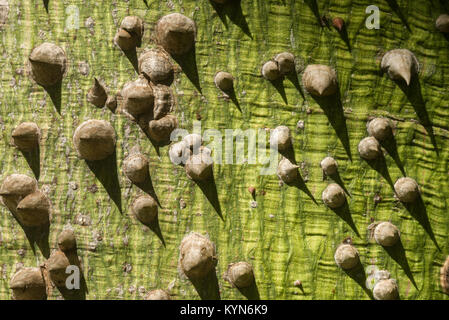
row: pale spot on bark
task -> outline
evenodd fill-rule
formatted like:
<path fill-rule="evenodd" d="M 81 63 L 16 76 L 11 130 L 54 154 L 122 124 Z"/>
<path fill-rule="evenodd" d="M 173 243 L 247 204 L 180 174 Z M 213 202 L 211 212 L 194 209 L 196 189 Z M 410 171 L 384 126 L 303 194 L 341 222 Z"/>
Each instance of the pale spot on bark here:
<path fill-rule="evenodd" d="M 9 11 L 9 5 L 7 0 L 0 0 L 0 29 L 2 29 L 7 23 Z"/>

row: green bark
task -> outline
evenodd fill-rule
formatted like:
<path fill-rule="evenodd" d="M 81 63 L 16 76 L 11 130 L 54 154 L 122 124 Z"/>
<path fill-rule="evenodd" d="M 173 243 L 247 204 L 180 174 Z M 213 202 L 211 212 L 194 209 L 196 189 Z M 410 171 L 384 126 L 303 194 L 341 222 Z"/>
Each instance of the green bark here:
<path fill-rule="evenodd" d="M 77 235 L 79 256 L 82 261 L 88 289 L 87 299 L 141 299 L 145 290 L 170 287 L 173 299 L 200 299 L 191 281 L 181 278 L 178 271 L 179 243 L 191 231 L 208 234 L 217 247 L 218 261 L 216 272 L 221 299 L 241 299 L 246 297 L 221 279 L 229 263 L 245 260 L 253 264 L 259 296 L 263 299 L 370 299 L 358 283 L 335 265 L 333 257 L 336 246 L 349 235 L 360 253 L 363 266 L 389 270 L 398 283 L 401 299 L 448 299 L 439 286 L 439 270 L 449 252 L 449 224 L 448 205 L 449 111 L 447 87 L 449 83 L 449 42 L 433 26 L 438 15 L 448 10 L 441 1 L 398 0 L 396 10 L 393 1 L 376 1 L 381 11 L 379 31 L 365 28 L 365 8 L 373 3 L 367 0 L 344 0 L 318 1 L 317 14 L 345 18 L 351 51 L 335 29 L 320 26 L 311 0 L 242 1 L 241 9 L 217 10 L 206 0 L 148 1 L 148 8 L 142 0 L 118 1 L 49 0 L 47 12 L 42 2 L 9 0 L 8 21 L 0 28 L 0 179 L 12 173 L 34 174 L 25 158 L 11 143 L 11 131 L 22 121 L 35 121 L 42 129 L 39 187 L 48 190 L 53 207 L 49 242 L 51 250 L 57 248 L 56 237 L 65 224 L 73 224 Z M 182 63 L 185 72 L 178 71 L 173 87 L 177 100 L 176 114 L 183 129 L 191 130 L 195 119 L 201 118 L 202 129 L 271 128 L 285 124 L 293 130 L 294 152 L 307 186 L 318 204 L 299 188 L 279 185 L 277 175 L 259 176 L 261 165 L 214 165 L 214 175 L 223 221 L 218 215 L 199 187 L 187 178 L 183 169 L 170 163 L 167 146 L 160 149 L 160 156 L 138 126 L 121 115 L 98 109 L 87 102 L 86 95 L 95 77 L 101 77 L 114 93 L 137 76 L 128 58 L 111 42 L 121 20 L 126 15 L 139 15 L 146 23 L 142 48 L 155 45 L 152 34 L 157 19 L 170 12 L 180 12 L 195 20 L 198 29 L 195 56 L 201 95 L 191 80 L 195 73 L 191 63 Z M 394 121 L 398 157 L 407 174 L 420 184 L 429 227 L 421 216 L 413 215 L 393 197 L 393 189 L 385 177 L 358 157 L 357 144 L 365 135 L 368 117 L 384 115 Z M 337 70 L 344 113 L 326 115 L 321 106 L 307 93 L 304 98 L 292 81 L 286 79 L 280 91 L 260 76 L 260 69 L 263 63 L 281 51 L 291 51 L 298 59 L 299 67 L 317 63 L 333 66 Z M 86 119 L 109 119 L 117 133 L 117 173 L 120 187 L 122 214 L 99 180 L 73 149 L 72 138 L 75 128 Z M 127 180 L 120 168 L 129 150 L 137 144 L 149 158 L 151 178 L 162 207 L 159 211 L 159 223 L 165 246 L 156 234 L 132 218 L 128 209 L 131 202 L 141 191 Z M 10 299 L 9 282 L 19 263 L 36 267 L 46 259 L 39 250 L 33 253 L 23 231 L 6 208 L 2 206 L 0 212 L 0 299 Z M 62 83 L 60 114 L 47 93 L 26 74 L 25 67 L 31 49 L 45 41 L 53 42 L 65 49 L 69 63 L 68 72 Z M 421 100 L 416 90 L 408 96 L 380 70 L 380 59 L 385 51 L 406 47 L 414 52 L 421 64 L 420 82 Z M 352 196 L 349 200 L 349 211 L 359 236 L 343 219 L 322 204 L 321 193 L 330 181 L 323 181 L 319 161 L 330 154 L 338 161 L 341 179 Z M 390 220 L 401 229 L 403 251 L 388 252 L 369 238 L 367 228 L 372 222 Z M 241 111 L 231 102 L 224 99 L 213 83 L 214 74 L 220 70 L 228 71 L 236 77 L 235 88 Z M 386 155 L 386 167 L 393 182 L 403 175 L 391 155 Z M 71 12 L 66 10 L 71 4 L 79 9 L 79 29 L 68 28 Z M 252 208 L 248 186 L 255 186 L 257 207 Z M 105 171 L 110 184 L 115 170 L 113 166 Z M 210 288 L 203 293 L 204 298 L 216 297 Z M 295 279 L 302 281 L 303 291 L 293 285 Z M 305 129 L 295 129 L 299 120 L 304 120 Z M 378 194 L 383 200 L 375 206 L 374 197 Z M 85 63 L 90 68 L 87 75 L 81 71 Z M 352 162 L 344 146 L 347 140 Z M 60 295 L 55 289 L 52 300 Z"/>

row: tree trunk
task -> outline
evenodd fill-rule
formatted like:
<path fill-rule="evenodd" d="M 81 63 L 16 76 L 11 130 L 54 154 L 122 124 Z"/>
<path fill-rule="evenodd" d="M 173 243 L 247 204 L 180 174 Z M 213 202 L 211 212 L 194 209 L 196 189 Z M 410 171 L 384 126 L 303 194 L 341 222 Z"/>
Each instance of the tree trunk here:
<path fill-rule="evenodd" d="M 169 291 L 173 299 L 369 299 L 371 292 L 364 282 L 373 269 L 388 270 L 398 282 L 401 299 L 448 299 L 441 289 L 439 273 L 449 251 L 449 218 L 448 211 L 449 105 L 449 42 L 435 27 L 435 19 L 449 8 L 443 1 L 388 0 L 376 1 L 380 11 L 380 29 L 368 29 L 364 22 L 371 15 L 364 10 L 374 1 L 362 0 L 271 0 L 233 1 L 227 6 L 216 5 L 207 0 L 148 0 L 110 1 L 36 1 L 0 0 L 0 133 L 0 179 L 15 172 L 38 177 L 39 186 L 51 199 L 52 213 L 48 244 L 51 251 L 57 249 L 57 236 L 69 223 L 74 227 L 87 288 L 86 299 L 142 299 L 147 291 L 159 288 Z M 116 93 L 137 75 L 130 60 L 112 41 L 123 16 L 136 15 L 145 20 L 145 34 L 137 56 L 147 47 L 155 47 L 154 32 L 157 19 L 171 12 L 180 12 L 197 22 L 196 49 L 191 57 L 174 60 L 176 71 L 173 89 L 177 102 L 174 112 L 181 128 L 192 131 L 195 121 L 200 121 L 202 130 L 217 129 L 224 135 L 226 129 L 264 129 L 284 125 L 291 128 L 294 154 L 306 187 L 281 185 L 276 174 L 261 175 L 262 163 L 214 164 L 214 185 L 200 186 L 187 177 L 183 168 L 170 163 L 167 146 L 156 149 L 139 127 L 119 112 L 114 114 L 107 108 L 99 109 L 88 102 L 86 96 L 96 77 L 103 79 L 111 92 Z M 11 299 L 9 282 L 19 265 L 34 267 L 44 262 L 49 253 L 35 246 L 35 254 L 22 229 L 7 208 L 2 206 L 0 212 L 0 299 Z M 144 226 L 132 216 L 129 208 L 133 200 L 143 192 L 126 178 L 121 168 L 123 161 L 135 145 L 149 158 L 151 180 L 161 205 L 159 209 L 160 234 Z M 77 157 L 72 141 L 74 130 L 87 119 L 109 120 L 117 132 L 116 158 L 102 166 L 91 166 Z M 178 272 L 179 246 L 183 237 L 192 231 L 208 235 L 216 246 L 218 262 L 215 276 L 195 286 Z M 51 42 L 65 49 L 69 68 L 62 84 L 60 96 L 46 91 L 32 80 L 27 69 L 28 57 L 32 49 L 43 42 Z M 394 122 L 395 145 L 386 152 L 384 164 L 371 166 L 359 157 L 356 145 L 367 135 L 366 122 L 374 116 L 385 116 Z M 384 52 L 398 48 L 413 50 L 420 63 L 419 79 L 411 90 L 404 90 L 379 69 Z M 324 103 L 308 94 L 301 83 L 302 71 L 309 63 L 330 65 L 337 71 L 340 96 Z M 342 184 L 348 190 L 348 212 L 333 212 L 322 203 L 321 193 L 333 179 L 324 179 L 319 163 L 326 155 L 337 159 Z M 42 130 L 40 157 L 26 159 L 11 143 L 11 132 L 20 122 L 35 121 Z M 292 52 L 296 58 L 297 75 L 273 84 L 261 77 L 261 65 L 283 51 Z M 349 276 L 334 263 L 335 248 L 349 236 L 359 252 L 364 271 Z M 378 221 L 391 221 L 400 229 L 402 246 L 388 251 L 369 238 L 368 225 Z M 422 188 L 422 207 L 408 209 L 395 198 L 392 183 L 404 175 L 414 178 Z M 238 290 L 222 279 L 228 265 L 239 260 L 253 264 L 256 284 L 251 290 Z M 214 74 L 219 71 L 229 71 L 235 78 L 235 99 L 226 98 L 214 85 Z M 340 34 L 332 25 L 332 17 L 344 18 L 345 27 Z M 248 153 L 236 151 L 234 142 L 234 154 L 248 159 Z M 57 299 L 62 294 L 55 289 L 49 299 Z M 255 187 L 255 199 L 247 190 Z"/>

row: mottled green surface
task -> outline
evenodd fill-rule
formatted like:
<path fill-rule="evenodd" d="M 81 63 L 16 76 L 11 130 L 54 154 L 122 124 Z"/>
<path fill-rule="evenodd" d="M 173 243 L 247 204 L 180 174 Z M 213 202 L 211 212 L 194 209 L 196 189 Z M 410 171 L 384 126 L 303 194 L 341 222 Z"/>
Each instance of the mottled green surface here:
<path fill-rule="evenodd" d="M 0 178 L 16 172 L 33 174 L 24 157 L 10 143 L 11 130 L 22 121 L 36 121 L 42 130 L 40 187 L 49 192 L 53 206 L 49 247 L 56 248 L 56 237 L 66 223 L 74 225 L 89 290 L 87 299 L 141 299 L 146 290 L 170 287 L 174 299 L 200 299 L 191 282 L 179 277 L 177 266 L 180 240 L 190 231 L 208 234 L 217 247 L 218 263 L 216 271 L 222 300 L 246 298 L 221 278 L 229 263 L 245 259 L 253 264 L 260 297 L 264 299 L 370 299 L 359 284 L 334 265 L 333 254 L 336 247 L 346 236 L 351 236 L 365 268 L 371 265 L 388 270 L 398 280 L 401 299 L 447 299 L 439 285 L 439 270 L 449 251 L 448 177 L 449 138 L 449 42 L 434 28 L 434 21 L 445 9 L 439 0 L 398 0 L 398 4 L 409 25 L 409 31 L 389 6 L 396 1 L 346 0 L 317 1 L 320 15 L 341 16 L 347 21 L 351 52 L 336 30 L 320 26 L 308 0 L 242 0 L 243 18 L 230 19 L 227 14 L 218 15 L 208 0 L 148 1 L 149 9 L 142 0 L 118 1 L 50 1 L 47 14 L 42 1 L 9 0 L 9 18 L 0 31 Z M 195 20 L 198 28 L 196 58 L 202 96 L 183 73 L 178 71 L 173 87 L 178 101 L 176 112 L 182 128 L 192 129 L 193 121 L 200 117 L 203 128 L 271 128 L 283 124 L 292 128 L 296 159 L 302 163 L 301 172 L 318 206 L 303 192 L 294 187 L 280 186 L 277 176 L 259 176 L 260 165 L 215 165 L 214 174 L 224 220 L 220 219 L 197 185 L 188 180 L 182 168 L 170 163 L 165 146 L 159 156 L 138 127 L 122 115 L 98 109 L 87 103 L 86 94 L 95 77 L 101 77 L 114 93 L 136 76 L 131 64 L 121 51 L 113 45 L 112 39 L 122 18 L 127 15 L 138 15 L 146 21 L 143 45 L 153 46 L 152 33 L 157 18 L 171 12 L 181 12 Z M 337 69 L 352 158 L 352 162 L 321 107 L 307 93 L 304 99 L 289 80 L 284 81 L 287 104 L 273 85 L 261 78 L 259 69 L 264 62 L 285 49 L 297 55 L 299 67 L 312 63 L 329 64 Z M 393 190 L 385 178 L 358 157 L 357 144 L 366 135 L 366 120 L 377 114 L 394 119 L 398 154 L 407 174 L 421 184 L 424 204 L 440 251 L 421 225 L 393 196 Z M 76 126 L 86 119 L 105 119 L 111 121 L 118 134 L 117 163 L 123 210 L 122 215 L 85 162 L 77 158 L 71 139 Z M 150 174 L 163 208 L 159 212 L 160 227 L 166 243 L 164 247 L 158 237 L 131 217 L 128 208 L 133 198 L 141 192 L 129 183 L 120 170 L 123 159 L 134 145 L 139 145 L 150 159 Z M 406 47 L 415 53 L 421 64 L 420 82 L 423 101 L 433 127 L 438 153 L 409 100 L 400 87 L 379 72 L 380 58 L 385 51 Z M 46 40 L 62 46 L 69 57 L 68 75 L 63 79 L 61 113 L 57 112 L 47 93 L 26 75 L 25 68 L 30 50 Z M 34 255 L 22 230 L 3 205 L 0 212 L 0 299 L 10 299 L 9 281 L 19 263 L 35 267 L 45 260 L 39 251 Z M 323 181 L 319 161 L 327 155 L 335 156 L 339 164 L 341 177 L 350 194 L 349 208 L 360 237 L 338 216 L 322 204 L 321 193 L 329 181 Z M 406 257 L 417 288 L 412 285 L 403 268 L 381 247 L 368 238 L 367 227 L 373 221 L 390 220 L 400 228 Z M 236 91 L 242 112 L 223 98 L 213 84 L 213 75 L 220 70 L 230 71 L 236 78 Z M 367 30 L 365 8 L 374 2 L 381 8 L 381 30 Z M 79 30 L 67 29 L 68 5 L 79 7 Z M 385 161 L 393 183 L 402 172 L 388 154 Z M 251 208 L 252 197 L 247 190 L 250 185 L 256 188 L 257 208 Z M 80 74 L 80 62 L 89 64 L 89 75 Z M 304 130 L 295 130 L 298 119 L 305 122 Z M 292 284 L 295 280 L 302 280 L 303 292 Z M 374 198 L 378 192 L 383 200 L 375 207 Z M 89 225 L 79 225 L 84 216 L 90 219 Z M 243 33 L 245 20 L 251 37 Z M 180 205 L 181 197 L 187 206 L 183 210 Z M 421 112 L 422 105 L 411 99 Z"/>

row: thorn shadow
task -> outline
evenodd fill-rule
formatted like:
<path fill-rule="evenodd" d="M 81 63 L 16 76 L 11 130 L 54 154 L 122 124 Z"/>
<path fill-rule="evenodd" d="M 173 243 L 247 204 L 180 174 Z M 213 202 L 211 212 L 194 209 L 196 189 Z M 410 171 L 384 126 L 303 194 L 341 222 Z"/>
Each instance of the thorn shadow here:
<path fill-rule="evenodd" d="M 39 144 L 36 148 L 31 151 L 27 152 L 21 151 L 22 155 L 23 155 L 32 171 L 35 176 L 36 180 L 39 180 L 40 174 L 40 147 Z"/>
<path fill-rule="evenodd" d="M 50 220 L 47 223 L 40 226 L 34 227 L 30 227 L 22 226 L 22 227 L 31 246 L 35 255 L 34 243 L 35 243 L 45 258 L 49 258 L 50 254 L 49 238 L 50 228 Z"/>
<path fill-rule="evenodd" d="M 287 185 L 290 186 L 295 187 L 302 191 L 317 205 L 318 205 L 317 201 L 316 200 L 311 192 L 308 188 L 304 180 L 300 174 L 299 172 L 298 172 L 296 180 L 290 183 L 283 182 Z"/>
<path fill-rule="evenodd" d="M 394 184 L 389 173 L 388 168 L 385 157 L 382 153 L 378 158 L 371 160 L 364 159 L 368 164 L 371 168 L 378 172 L 387 182 L 394 190 Z"/>
<path fill-rule="evenodd" d="M 324 97 L 318 97 L 312 95 L 313 99 L 318 103 L 324 112 L 335 131 L 345 150 L 350 160 L 352 161 L 352 156 L 350 148 L 349 137 L 348 131 L 340 94 L 340 89 L 338 88 L 336 94 L 330 96 Z"/>
<path fill-rule="evenodd" d="M 121 191 L 118 176 L 117 169 L 117 165 L 116 152 L 114 149 L 114 153 L 102 160 L 92 161 L 85 160 L 86 164 L 103 186 L 107 192 L 109 196 L 113 201 L 117 207 L 120 213 L 123 214 L 121 200 Z"/>
<path fill-rule="evenodd" d="M 342 179 L 341 178 L 340 173 L 337 171 L 335 174 L 328 176 L 332 179 L 340 186 L 349 197 L 351 197 L 351 195 L 347 189 L 346 188 Z"/>
<path fill-rule="evenodd" d="M 212 0 L 209 0 L 209 2 L 212 6 L 220 19 L 224 25 L 227 30 L 228 28 L 228 24 L 226 19 L 226 15 L 223 9 L 224 5 L 222 4 L 217 3 Z"/>
<path fill-rule="evenodd" d="M 143 1 L 147 8 L 149 8 L 149 6 L 147 0 L 143 0 Z"/>
<path fill-rule="evenodd" d="M 396 0 L 386 0 L 392 11 L 395 12 L 401 21 L 406 27 L 409 32 L 411 32 L 410 26 L 409 25 L 404 15 L 403 14 L 401 9 L 398 4 Z"/>
<path fill-rule="evenodd" d="M 298 76 L 296 72 L 292 72 L 288 74 L 287 73 L 286 77 L 294 86 L 299 93 L 300 93 L 302 98 L 305 100 L 305 96 L 298 79 Z"/>
<path fill-rule="evenodd" d="M 160 208 L 162 208 L 162 207 L 159 200 L 154 188 L 151 177 L 149 174 L 148 176 L 143 183 L 136 183 L 135 185 L 143 191 L 148 194 L 155 199 L 155 200 Z"/>
<path fill-rule="evenodd" d="M 444 10 L 445 11 L 449 11 L 449 3 L 445 0 L 439 0 L 440 5 Z"/>
<path fill-rule="evenodd" d="M 155 141 L 151 138 L 147 132 L 145 132 L 146 135 L 149 140 L 153 146 L 159 158 L 161 156 L 160 151 L 160 147 L 163 147 L 169 144 L 170 142 L 166 141 L 168 142 L 159 143 Z"/>
<path fill-rule="evenodd" d="M 297 163 L 296 158 L 293 147 L 292 143 L 290 143 L 286 150 L 280 151 L 282 150 L 277 150 L 279 154 L 281 154 L 284 158 L 288 159 L 291 163 L 296 165 Z"/>
<path fill-rule="evenodd" d="M 441 250 L 437 242 L 433 231 L 431 227 L 426 207 L 420 194 L 418 198 L 414 203 L 404 203 L 404 205 L 409 212 L 415 220 L 417 220 L 429 236 L 434 243 L 438 250 L 441 251 Z"/>
<path fill-rule="evenodd" d="M 358 230 L 354 222 L 351 214 L 349 209 L 349 205 L 347 201 L 347 199 L 342 207 L 336 208 L 328 208 L 330 209 L 349 225 L 351 229 L 355 232 L 358 237 L 360 237 L 359 231 Z"/>
<path fill-rule="evenodd" d="M 195 87 L 202 95 L 202 90 L 200 84 L 197 64 L 196 61 L 196 50 L 195 45 L 190 51 L 183 55 L 172 55 L 172 57 L 180 66 L 182 70 L 190 81 Z"/>
<path fill-rule="evenodd" d="M 49 4 L 49 0 L 43 0 L 43 2 L 45 9 L 48 15 L 49 12 L 49 8 L 48 10 Z"/>
<path fill-rule="evenodd" d="M 11 213 L 13 217 L 23 230 L 32 250 L 34 255 L 36 255 L 36 250 L 35 245 L 38 247 L 44 257 L 48 259 L 50 255 L 49 235 L 50 231 L 50 223 L 49 219 L 45 224 L 39 226 L 33 227 L 29 227 L 22 224 L 18 218 L 16 214 L 17 201 L 8 199 L 6 195 L 2 197 L 3 202 L 8 209 Z"/>
<path fill-rule="evenodd" d="M 344 24 L 341 31 L 339 30 L 337 30 L 340 35 L 340 36 L 345 43 L 348 48 L 349 52 L 352 52 L 352 50 L 348 34 L 346 24 Z"/>
<path fill-rule="evenodd" d="M 234 86 L 228 91 L 223 91 L 229 98 L 234 104 L 241 113 L 242 113 L 242 109 L 241 108 L 235 92 Z"/>
<path fill-rule="evenodd" d="M 374 300 L 373 294 L 372 294 L 371 290 L 366 287 L 366 281 L 367 279 L 365 271 L 362 264 L 360 262 L 357 266 L 352 269 L 348 270 L 343 270 L 347 275 L 357 283 L 370 298 L 372 300 Z"/>
<path fill-rule="evenodd" d="M 444 37 L 448 42 L 449 40 L 449 34 L 447 33 L 442 33 Z"/>
<path fill-rule="evenodd" d="M 50 97 L 55 108 L 59 115 L 61 115 L 61 109 L 62 89 L 62 80 L 51 86 L 49 86 L 43 87 Z"/>
<path fill-rule="evenodd" d="M 225 11 L 230 20 L 242 30 L 246 35 L 252 39 L 253 39 L 253 37 L 251 33 L 247 22 L 244 15 L 243 14 L 241 6 L 241 0 L 230 0 L 226 6 L 225 4 Z"/>
<path fill-rule="evenodd" d="M 312 201 L 317 205 L 318 205 L 317 201 L 316 200 L 310 190 L 309 190 L 302 177 L 299 177 L 296 181 L 291 184 L 291 186 L 293 186 L 297 188 L 307 194 Z"/>
<path fill-rule="evenodd" d="M 317 20 L 319 25 L 321 26 L 321 18 L 318 7 L 316 0 L 304 0 L 304 1 L 309 7 L 313 13 Z"/>
<path fill-rule="evenodd" d="M 202 300 L 220 300 L 220 294 L 218 281 L 215 268 L 203 279 L 197 279 L 189 278 L 196 290 Z"/>
<path fill-rule="evenodd" d="M 146 226 L 154 233 L 155 233 L 160 240 L 164 247 L 166 247 L 166 244 L 161 230 L 160 227 L 158 216 L 157 216 L 155 220 L 151 223 L 147 224 L 143 224 Z"/>
<path fill-rule="evenodd" d="M 216 185 L 213 173 L 212 172 L 212 176 L 208 180 L 204 181 L 193 180 L 200 188 L 221 219 L 223 222 L 224 220 L 219 202 L 218 195 Z"/>
<path fill-rule="evenodd" d="M 283 82 L 283 78 L 281 76 L 281 78 L 277 80 L 271 81 L 270 82 L 276 89 L 281 96 L 284 102 L 284 103 L 288 105 L 288 102 L 286 94 L 285 89 Z"/>
<path fill-rule="evenodd" d="M 251 193 L 251 197 L 255 202 L 257 197 L 255 190 L 254 193 Z"/>
<path fill-rule="evenodd" d="M 57 288 L 65 300 L 86 300 L 86 294 L 88 291 L 87 284 L 83 272 L 80 261 L 78 256 L 76 250 L 68 252 L 64 252 L 70 263 L 70 265 L 74 265 L 78 267 L 80 271 L 80 289 L 69 289 L 65 286 L 61 287 L 57 287 Z"/>
<path fill-rule="evenodd" d="M 135 121 L 147 138 L 151 143 L 155 149 L 158 156 L 160 157 L 160 147 L 170 144 L 171 141 L 164 142 L 162 143 L 158 143 L 151 138 L 148 131 L 148 125 L 149 121 L 153 119 L 153 115 L 147 115 L 145 114 L 141 116 L 145 118 L 143 119 L 138 119 Z"/>
<path fill-rule="evenodd" d="M 137 53 L 136 48 L 132 48 L 134 49 L 124 51 L 122 50 L 125 55 L 129 61 L 132 65 L 135 71 L 139 74 L 139 71 Z"/>
<path fill-rule="evenodd" d="M 417 285 L 415 281 L 406 257 L 404 248 L 401 239 L 399 239 L 399 240 L 395 245 L 388 247 L 383 247 L 387 252 L 392 259 L 398 263 L 412 283 L 415 288 L 418 289 Z"/>
<path fill-rule="evenodd" d="M 241 5 L 241 0 L 230 0 L 224 4 L 218 4 L 211 0 L 208 0 L 216 12 L 220 19 L 228 30 L 228 25 L 226 19 L 226 15 L 232 23 L 238 26 L 241 30 L 245 34 L 252 39 L 254 39 L 250 31 L 249 27 L 242 10 Z"/>
<path fill-rule="evenodd" d="M 393 159 L 403 175 L 404 176 L 406 176 L 405 170 L 401 160 L 400 159 L 399 154 L 397 148 L 397 144 L 395 139 L 393 136 L 388 139 L 383 141 L 378 141 L 381 145 Z"/>
<path fill-rule="evenodd" d="M 253 280 L 251 285 L 247 287 L 243 288 L 237 288 L 241 294 L 247 298 L 249 300 L 260 300 L 260 296 L 256 281 L 255 282 L 254 274 L 253 276 Z"/>
<path fill-rule="evenodd" d="M 407 86 L 404 81 L 395 81 L 407 97 L 409 101 L 412 105 L 418 117 L 420 122 L 426 130 L 436 151 L 437 155 L 439 155 L 439 152 L 435 136 L 433 129 L 433 125 L 429 117 L 424 100 L 422 94 L 420 82 L 417 76 L 415 75 L 411 78 L 410 86 Z"/>

